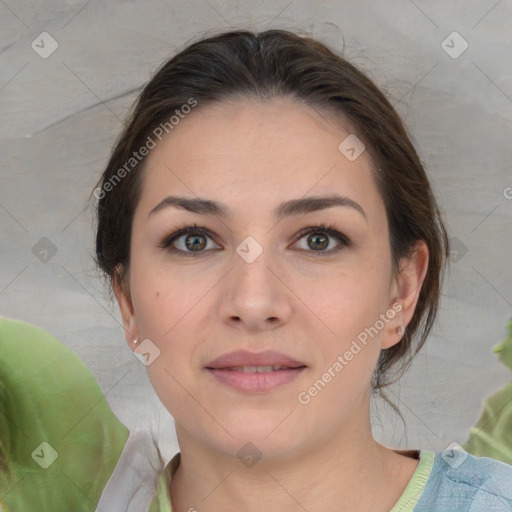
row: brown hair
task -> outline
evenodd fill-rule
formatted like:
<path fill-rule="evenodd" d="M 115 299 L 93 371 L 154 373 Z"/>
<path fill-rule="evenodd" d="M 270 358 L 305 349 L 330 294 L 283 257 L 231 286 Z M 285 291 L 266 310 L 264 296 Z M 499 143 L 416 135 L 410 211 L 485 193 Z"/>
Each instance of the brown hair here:
<path fill-rule="evenodd" d="M 264 99 L 289 97 L 331 113 L 332 117 L 349 121 L 356 134 L 364 143 L 371 156 L 374 178 L 385 205 L 390 233 L 390 248 L 395 272 L 401 257 L 410 256 L 416 241 L 424 240 L 429 250 L 428 268 L 414 314 L 400 342 L 381 352 L 371 386 L 399 413 L 381 390 L 391 383 L 391 369 L 399 366 L 401 376 L 425 341 L 431 329 L 437 312 L 444 269 L 449 256 L 449 243 L 444 225 L 427 177 L 416 151 L 397 112 L 376 85 L 360 70 L 316 40 L 281 30 L 269 30 L 264 32 L 230 31 L 194 42 L 162 65 L 143 89 L 137 99 L 95 191 L 100 198 L 97 205 L 96 262 L 111 286 L 118 278 L 123 285 L 128 274 L 132 217 L 140 196 L 144 159 L 136 162 L 114 186 L 107 187 L 139 148 L 143 146 L 156 128 L 193 99 L 201 106 L 238 97 L 254 97 Z"/>

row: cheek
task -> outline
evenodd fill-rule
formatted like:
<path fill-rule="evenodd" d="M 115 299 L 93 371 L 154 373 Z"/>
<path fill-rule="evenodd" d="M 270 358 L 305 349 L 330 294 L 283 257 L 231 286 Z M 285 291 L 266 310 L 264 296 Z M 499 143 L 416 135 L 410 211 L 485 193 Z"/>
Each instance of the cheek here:
<path fill-rule="evenodd" d="M 160 282 L 157 288 L 148 292 L 142 306 L 143 316 L 143 322 L 141 328 L 147 337 L 153 340 L 159 351 L 159 356 L 146 369 L 153 388 L 159 397 L 162 403 L 177 419 L 186 414 L 187 404 L 190 409 L 190 396 L 187 391 L 192 388 L 191 377 L 191 369 L 194 363 L 193 356 L 195 347 L 194 338 L 194 332 L 190 324 L 190 312 L 192 307 L 181 299 L 178 291 L 167 292 L 164 284 Z"/>
<path fill-rule="evenodd" d="M 190 415 L 191 404 L 195 403 L 191 399 L 191 394 L 186 390 L 192 390 L 191 386 L 186 377 L 180 374 L 180 368 L 184 367 L 182 356 L 178 353 L 174 353 L 171 347 L 149 366 L 146 367 L 149 379 L 154 390 L 163 405 L 172 415 L 177 421 Z M 181 361 L 179 365 L 173 364 L 169 354 L 171 354 L 174 361 Z"/>
<path fill-rule="evenodd" d="M 133 268 L 134 272 L 132 282 L 133 301 L 139 327 L 142 335 L 146 337 L 153 337 L 157 340 L 164 341 L 172 337 L 173 332 L 179 329 L 181 320 L 192 310 L 197 302 L 197 283 L 191 283 L 178 273 L 167 268 L 159 267 L 159 264 L 148 258 L 145 264 L 141 261 L 138 265 L 134 262 Z"/>
<path fill-rule="evenodd" d="M 387 306 L 389 291 L 389 282 L 386 271 L 373 263 L 365 265 L 361 260 L 359 264 L 338 273 L 331 273 L 320 288 L 307 294 L 307 301 L 320 318 L 325 318 L 328 325 L 332 325 L 335 332 L 345 333 L 354 329 L 364 329 L 369 322 L 373 323 Z"/>
<path fill-rule="evenodd" d="M 318 367 L 318 371 L 335 373 L 336 377 L 332 378 L 333 384 L 328 386 L 330 390 L 323 395 L 327 403 L 331 400 L 351 400 L 368 387 L 381 350 L 382 331 L 385 326 L 379 316 L 387 311 L 389 296 L 389 286 L 388 273 L 383 264 L 369 258 L 366 262 L 361 260 L 350 268 L 331 276 L 324 284 L 324 294 L 317 293 L 308 296 L 308 302 L 315 305 L 311 308 L 323 322 L 317 322 L 319 327 L 317 342 L 317 346 L 322 348 L 322 361 Z M 326 380 L 331 376 L 323 374 Z M 314 376 L 324 380 L 322 375 Z"/>
<path fill-rule="evenodd" d="M 381 350 L 381 341 L 383 324 L 379 319 L 381 314 L 385 313 L 387 307 L 388 289 L 380 273 L 376 269 L 372 272 L 365 268 L 363 272 L 355 271 L 349 275 L 339 275 L 336 280 L 331 281 L 324 297 L 319 296 L 308 299 L 319 305 L 314 310 L 323 321 L 319 327 L 327 336 L 319 334 L 316 343 L 323 353 L 321 362 L 317 367 L 318 372 L 313 377 L 329 383 L 318 405 L 323 404 L 336 403 L 340 405 L 333 414 L 344 414 L 350 404 L 368 388 Z M 328 326 L 328 330 L 323 326 Z"/>

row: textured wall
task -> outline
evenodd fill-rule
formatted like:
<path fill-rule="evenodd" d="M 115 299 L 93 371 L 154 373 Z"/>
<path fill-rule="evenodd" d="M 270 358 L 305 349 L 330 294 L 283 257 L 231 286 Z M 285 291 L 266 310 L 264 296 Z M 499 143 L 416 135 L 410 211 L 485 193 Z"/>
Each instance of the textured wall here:
<path fill-rule="evenodd" d="M 116 305 L 110 303 L 94 270 L 92 215 L 85 202 L 104 165 L 123 118 L 136 93 L 156 67 L 194 37 L 230 28 L 282 28 L 307 31 L 348 56 L 383 88 L 405 120 L 428 171 L 447 220 L 456 254 L 444 288 L 440 314 L 432 335 L 405 378 L 391 391 L 407 422 L 407 440 L 401 422 L 384 407 L 375 419 L 375 435 L 385 443 L 414 448 L 441 449 L 452 441 L 463 442 L 479 416 L 483 398 L 506 383 L 511 375 L 490 350 L 506 335 L 504 326 L 512 308 L 512 121 L 511 1 L 331 1 L 277 0 L 260 2 L 199 0 L 180 2 L 174 0 L 128 1 L 1 0 L 0 5 L 0 253 L 0 315 L 29 321 L 46 329 L 79 354 L 96 376 L 113 410 L 129 428 L 160 424 L 169 456 L 176 450 L 172 419 L 164 412 L 146 377 L 145 370 L 125 344 Z"/>

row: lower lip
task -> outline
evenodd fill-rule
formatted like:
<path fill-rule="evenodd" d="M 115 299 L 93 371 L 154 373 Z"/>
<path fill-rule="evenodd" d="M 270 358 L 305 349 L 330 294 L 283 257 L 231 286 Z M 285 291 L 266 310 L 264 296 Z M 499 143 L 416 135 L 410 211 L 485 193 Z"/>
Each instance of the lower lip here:
<path fill-rule="evenodd" d="M 269 391 L 285 384 L 289 383 L 298 377 L 307 367 L 302 367 L 293 369 L 277 370 L 269 372 L 259 373 L 254 372 L 245 373 L 238 371 L 223 369 L 208 369 L 208 371 L 223 383 L 238 390 L 249 392 L 262 392 Z"/>

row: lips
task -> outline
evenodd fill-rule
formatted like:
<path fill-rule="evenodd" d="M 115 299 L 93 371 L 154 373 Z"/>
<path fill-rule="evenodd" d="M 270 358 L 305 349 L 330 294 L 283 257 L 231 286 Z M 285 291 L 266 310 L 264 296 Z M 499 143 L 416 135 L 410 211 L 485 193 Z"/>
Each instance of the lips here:
<path fill-rule="evenodd" d="M 306 366 L 296 368 L 290 368 L 259 372 L 246 371 L 249 367 L 244 367 L 244 371 L 240 371 L 229 369 L 206 369 L 216 381 L 226 386 L 239 392 L 260 394 L 269 392 L 286 385 L 290 385 L 306 371 Z M 266 367 L 256 367 L 259 369 Z"/>
<path fill-rule="evenodd" d="M 267 351 L 256 353 L 243 350 L 239 350 L 221 356 L 215 359 L 206 365 L 206 369 L 220 369 L 240 371 L 244 366 L 246 370 L 258 367 L 280 367 L 283 369 L 295 369 L 307 366 L 304 363 L 296 360 L 282 353 L 274 351 Z"/>

